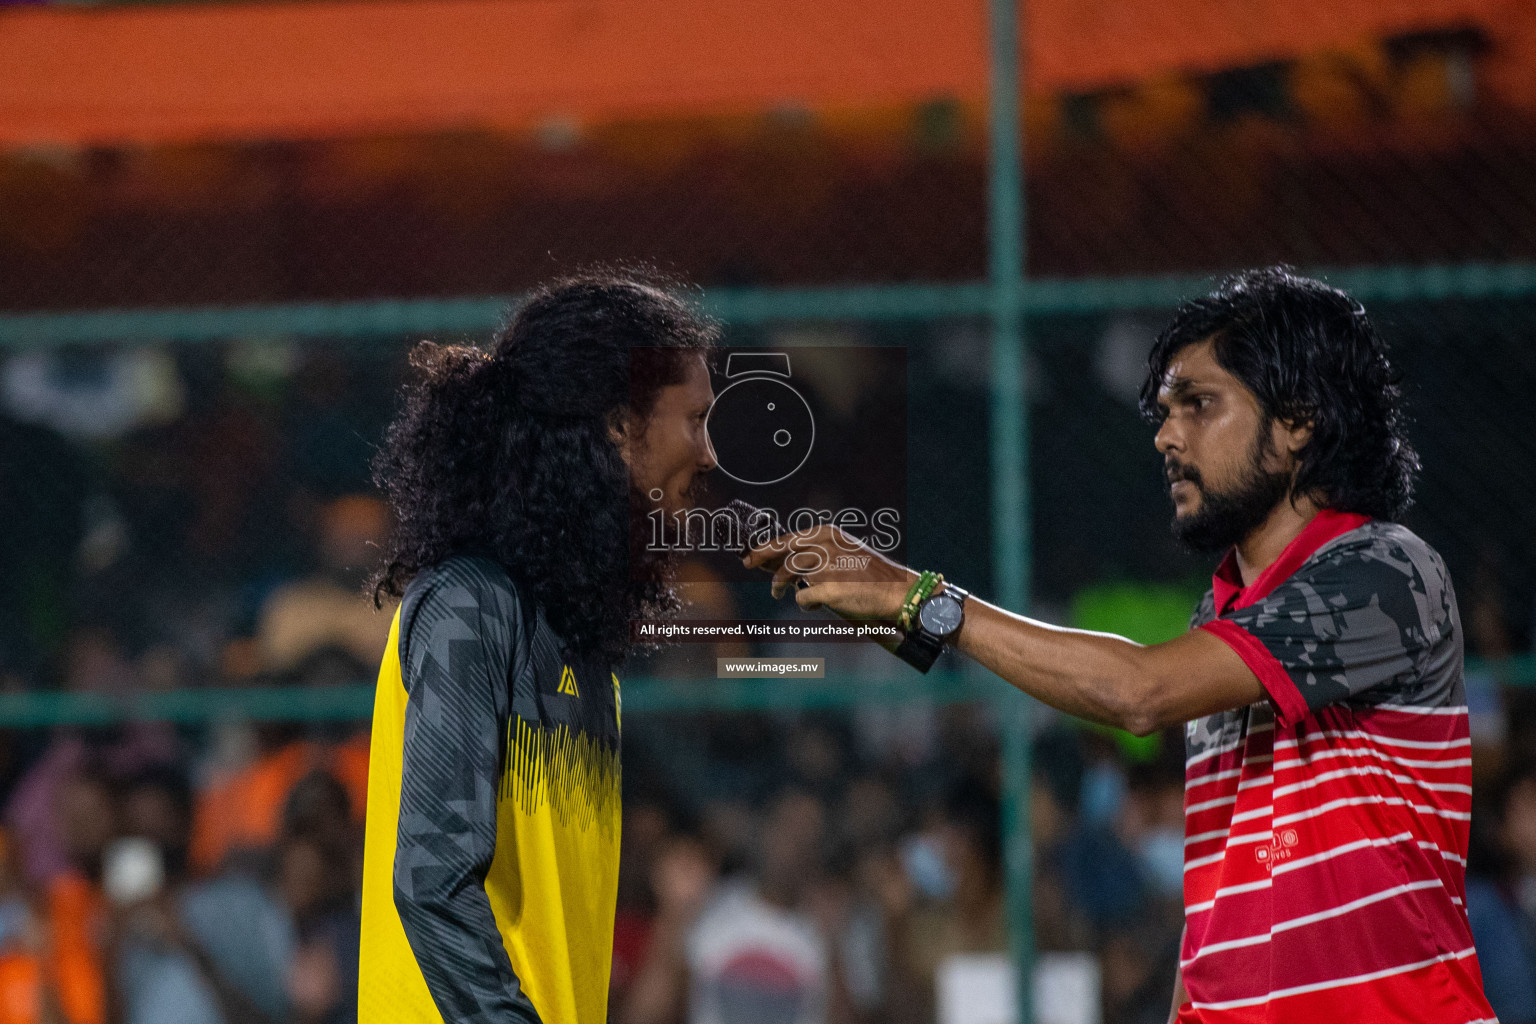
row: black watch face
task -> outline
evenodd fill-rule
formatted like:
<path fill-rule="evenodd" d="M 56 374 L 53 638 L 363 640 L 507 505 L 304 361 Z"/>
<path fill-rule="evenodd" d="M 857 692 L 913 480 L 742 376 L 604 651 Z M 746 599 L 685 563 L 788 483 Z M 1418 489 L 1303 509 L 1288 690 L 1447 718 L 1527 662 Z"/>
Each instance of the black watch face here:
<path fill-rule="evenodd" d="M 919 616 L 920 623 L 925 630 L 940 637 L 948 636 L 960 627 L 963 617 L 963 607 L 960 602 L 944 594 L 940 594 L 926 602 L 922 607 Z"/>

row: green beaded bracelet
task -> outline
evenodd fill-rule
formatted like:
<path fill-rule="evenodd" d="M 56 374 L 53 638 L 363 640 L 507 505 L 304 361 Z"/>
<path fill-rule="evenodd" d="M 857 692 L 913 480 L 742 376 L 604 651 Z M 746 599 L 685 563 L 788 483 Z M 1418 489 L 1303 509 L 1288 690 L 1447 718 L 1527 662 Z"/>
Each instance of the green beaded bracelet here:
<path fill-rule="evenodd" d="M 936 587 L 943 582 L 942 574 L 930 571 L 922 571 L 905 596 L 898 618 L 898 624 L 903 632 L 911 632 L 913 616 L 917 613 L 919 605 L 930 596 Z"/>

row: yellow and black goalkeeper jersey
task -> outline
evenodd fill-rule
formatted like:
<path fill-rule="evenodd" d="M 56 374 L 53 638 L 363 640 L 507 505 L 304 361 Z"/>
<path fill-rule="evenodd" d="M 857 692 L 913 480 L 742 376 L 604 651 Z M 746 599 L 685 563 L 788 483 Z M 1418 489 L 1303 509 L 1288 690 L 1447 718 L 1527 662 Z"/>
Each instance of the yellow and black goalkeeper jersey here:
<path fill-rule="evenodd" d="M 363 888 L 359 1005 L 360 1024 L 403 1022 L 605 1024 L 620 836 L 620 700 L 618 680 L 600 660 L 572 657 L 539 613 L 522 602 L 503 568 L 485 558 L 455 557 L 416 577 L 407 589 L 381 666 L 373 718 Z"/>

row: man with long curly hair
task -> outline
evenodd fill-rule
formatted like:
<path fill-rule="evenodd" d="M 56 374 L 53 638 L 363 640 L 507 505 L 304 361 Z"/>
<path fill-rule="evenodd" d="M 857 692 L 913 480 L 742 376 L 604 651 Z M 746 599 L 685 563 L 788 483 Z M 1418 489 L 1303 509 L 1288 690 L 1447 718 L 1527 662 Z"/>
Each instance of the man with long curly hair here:
<path fill-rule="evenodd" d="M 375 461 L 375 476 L 391 504 L 398 524 L 375 595 L 401 598 L 379 676 L 373 721 L 363 888 L 359 1007 L 362 1022 L 606 1022 L 620 831 L 620 685 L 615 670 L 627 647 L 630 619 L 675 611 L 670 562 L 645 550 L 639 512 L 658 506 L 672 513 L 687 508 L 714 460 L 704 427 L 712 395 L 706 359 L 719 331 L 668 291 L 621 276 L 592 276 L 560 281 L 533 294 L 489 349 L 422 344 L 412 356 L 417 375 Z"/>
<path fill-rule="evenodd" d="M 1382 340 L 1361 306 L 1339 290 L 1276 267 L 1235 274 L 1209 295 L 1186 303 L 1152 348 L 1142 398 L 1170 484 L 1176 535 L 1191 547 L 1224 555 L 1187 633 L 1146 647 L 1115 636 L 1049 627 L 972 598 L 933 573 L 915 573 L 866 548 L 867 559 L 830 561 L 817 553 L 863 546 L 829 527 L 757 549 L 747 561 L 774 569 L 776 594 L 803 579 L 797 602 L 853 617 L 902 619 L 908 635 L 898 654 L 923 666 L 952 644 L 1026 693 L 1073 715 L 1144 734 L 1182 723 L 1186 742 L 1185 931 L 1170 1020 L 1188 1024 L 1338 1021 L 1462 1023 L 1491 1020 L 1463 900 L 1471 798 L 1470 744 L 1458 606 L 1443 560 L 1428 544 L 1396 521 L 1408 505 L 1419 460 L 1406 438 L 1399 386 Z"/>

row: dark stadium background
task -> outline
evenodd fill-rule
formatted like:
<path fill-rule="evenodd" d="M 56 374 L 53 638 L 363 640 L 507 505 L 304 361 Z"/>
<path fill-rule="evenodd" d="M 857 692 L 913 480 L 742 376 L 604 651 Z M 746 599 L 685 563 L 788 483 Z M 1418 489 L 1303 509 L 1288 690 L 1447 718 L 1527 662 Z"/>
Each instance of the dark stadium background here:
<path fill-rule="evenodd" d="M 1488 0 L 1258 0 L 1236 8 L 1194 0 L 1023 3 L 1016 52 L 988 37 L 1006 3 L 546 3 L 306 0 L 289 4 L 14 4 L 0 15 L 0 594 L 0 921 L 0 1006 L 31 1006 L 48 989 L 69 1024 L 93 1024 L 102 987 L 143 994 L 144 965 L 118 962 L 94 938 L 112 912 L 71 871 L 125 833 L 179 845 L 178 805 L 190 808 L 189 901 L 270 922 L 271 942 L 241 945 L 189 928 L 260 1020 L 348 1020 L 369 690 L 383 631 L 358 589 L 388 523 L 366 468 L 415 340 L 483 340 L 522 288 L 589 264 L 643 264 L 692 286 L 735 345 L 903 345 L 908 366 L 906 464 L 910 559 L 1046 619 L 1157 640 L 1179 632 L 1212 567 L 1172 545 L 1159 460 L 1134 405 L 1142 357 L 1173 305 L 1233 268 L 1283 261 L 1325 276 L 1364 300 L 1394 348 L 1425 468 L 1409 523 L 1447 557 L 1466 629 L 1476 777 L 1484 795 L 1536 749 L 1536 402 L 1536 9 Z M 937 965 L 959 951 L 1038 961 L 1038 1021 L 1163 1021 L 1180 920 L 1160 846 L 1179 822 L 1179 734 L 1141 743 L 1063 718 L 956 664 L 922 683 L 880 651 L 827 650 L 829 679 L 811 685 L 715 681 L 711 649 L 690 647 L 638 661 L 626 677 L 626 839 L 613 1004 L 615 1024 L 688 1019 L 681 1006 L 636 1007 L 627 988 L 693 866 L 709 886 L 761 883 L 761 832 L 792 834 L 806 927 L 835 936 L 848 1002 L 830 1021 L 934 1021 Z M 1521 810 L 1479 805 L 1471 872 L 1536 879 L 1536 854 L 1493 826 Z M 762 591 L 697 574 L 687 586 L 699 618 L 780 615 Z M 988 97 L 1017 73 L 1017 122 Z M 168 1012 L 148 995 L 119 1007 L 134 1022 Z M 994 143 L 1011 122 L 1023 147 L 1018 165 Z M 996 524 L 1017 523 L 1022 549 L 993 543 Z M 996 353 L 1012 351 L 1023 372 L 1000 381 Z M 1020 474 L 1028 504 L 1006 498 L 1008 469 Z M 1072 978 L 1098 988 L 1098 998 L 1071 999 Z"/>

